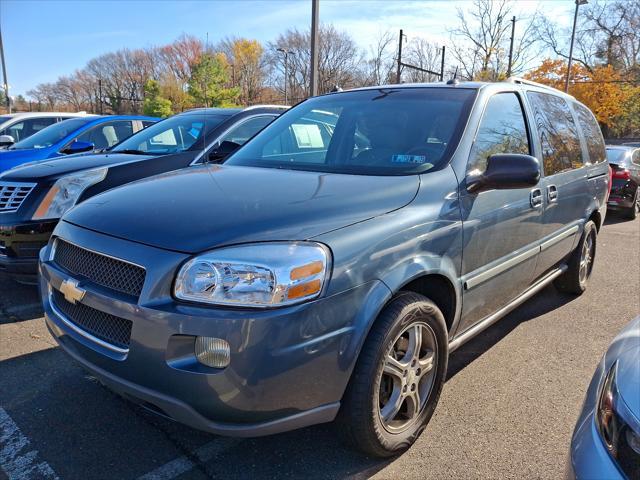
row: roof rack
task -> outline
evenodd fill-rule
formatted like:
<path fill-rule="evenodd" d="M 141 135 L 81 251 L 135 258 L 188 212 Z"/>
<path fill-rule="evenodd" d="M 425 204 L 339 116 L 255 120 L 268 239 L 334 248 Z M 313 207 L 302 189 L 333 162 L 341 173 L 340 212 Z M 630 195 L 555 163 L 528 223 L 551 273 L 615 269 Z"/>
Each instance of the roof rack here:
<path fill-rule="evenodd" d="M 537 82 L 536 82 L 519 77 L 510 77 L 505 81 L 511 83 L 527 85 L 545 89 L 554 90 L 552 91 L 557 92 L 570 96 L 572 96 L 560 90 L 550 86 Z"/>
<path fill-rule="evenodd" d="M 249 106 L 245 108 L 244 107 L 244 111 L 261 108 L 268 108 L 283 109 L 287 109 L 291 107 L 287 105 L 283 105 L 263 104 L 258 104 L 256 105 Z"/>

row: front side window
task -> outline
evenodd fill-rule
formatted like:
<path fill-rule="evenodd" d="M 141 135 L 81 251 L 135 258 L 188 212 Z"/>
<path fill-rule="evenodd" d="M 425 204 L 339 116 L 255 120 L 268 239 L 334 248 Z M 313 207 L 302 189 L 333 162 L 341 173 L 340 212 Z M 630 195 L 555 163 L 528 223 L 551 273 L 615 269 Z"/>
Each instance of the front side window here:
<path fill-rule="evenodd" d="M 83 126 L 92 120 L 92 118 L 76 118 L 60 122 L 43 129 L 22 141 L 15 143 L 9 150 L 28 149 L 37 149 L 46 148 L 54 145 L 64 139 Z"/>
<path fill-rule="evenodd" d="M 198 150 L 203 148 L 206 134 L 229 117 L 223 115 L 207 114 L 182 114 L 167 119 L 143 129 L 115 147 L 112 151 L 120 152 L 162 155 L 181 152 L 189 150 Z"/>
<path fill-rule="evenodd" d="M 589 155 L 589 159 L 592 164 L 600 163 L 606 160 L 604 139 L 600 128 L 595 117 L 589 109 L 578 103 L 573 103 L 577 117 L 578 123 L 583 133 L 584 138 L 587 145 L 587 150 Z"/>
<path fill-rule="evenodd" d="M 248 140 L 274 120 L 275 116 L 269 115 L 263 115 L 252 118 L 241 123 L 234 127 L 221 138 L 219 142 L 227 141 L 242 145 Z"/>
<path fill-rule="evenodd" d="M 519 154 L 530 154 L 530 148 L 527 129 L 522 107 L 517 94 L 510 92 L 497 94 L 489 99 L 472 148 L 469 160 L 468 170 L 480 173 L 486 171 L 487 160 L 491 155 L 504 153 Z"/>
<path fill-rule="evenodd" d="M 92 143 L 96 149 L 105 149 L 117 144 L 133 134 L 133 129 L 132 122 L 127 120 L 128 121 L 117 121 L 107 122 L 94 127 L 88 130 L 76 138 L 77 141 Z"/>
<path fill-rule="evenodd" d="M 455 88 L 391 88 L 370 89 L 329 95 L 312 98 L 287 111 L 229 158 L 224 164 L 313 171 L 370 175 L 402 175 L 425 172 L 438 167 L 448 161 L 460 138 L 476 93 L 475 89 Z"/>
<path fill-rule="evenodd" d="M 56 123 L 56 118 L 52 117 L 47 118 L 33 118 L 18 122 L 12 125 L 6 129 L 6 134 L 12 136 L 15 142 L 21 141 L 51 125 Z"/>
<path fill-rule="evenodd" d="M 583 157 L 576 124 L 569 106 L 565 100 L 556 95 L 529 91 L 527 96 L 532 106 L 535 121 L 542 149 L 543 160 L 545 175 L 549 176 L 583 166 Z"/>
<path fill-rule="evenodd" d="M 632 162 L 636 165 L 640 166 L 640 149 L 637 149 L 633 154 L 632 158 Z"/>

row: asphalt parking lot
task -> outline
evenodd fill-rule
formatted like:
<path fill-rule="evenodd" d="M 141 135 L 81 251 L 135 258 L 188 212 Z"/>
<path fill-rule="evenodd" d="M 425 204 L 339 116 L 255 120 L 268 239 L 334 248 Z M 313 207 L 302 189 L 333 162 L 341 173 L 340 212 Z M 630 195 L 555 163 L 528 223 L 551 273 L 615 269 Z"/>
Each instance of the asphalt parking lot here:
<path fill-rule="evenodd" d="M 65 479 L 106 478 L 196 479 L 201 478 L 435 478 L 561 478 L 564 469 L 571 433 L 592 372 L 613 336 L 640 311 L 640 221 L 630 222 L 611 216 L 600 231 L 595 268 L 589 290 L 581 297 L 562 295 L 550 287 L 457 351 L 450 361 L 449 377 L 433 420 L 416 444 L 404 455 L 386 462 L 368 458 L 349 450 L 336 440 L 336 426 L 322 425 L 262 439 L 230 439 L 202 433 L 155 416 L 113 394 L 88 375 L 56 347 L 44 325 L 36 291 L 0 277 L 0 479 L 55 478 Z"/>

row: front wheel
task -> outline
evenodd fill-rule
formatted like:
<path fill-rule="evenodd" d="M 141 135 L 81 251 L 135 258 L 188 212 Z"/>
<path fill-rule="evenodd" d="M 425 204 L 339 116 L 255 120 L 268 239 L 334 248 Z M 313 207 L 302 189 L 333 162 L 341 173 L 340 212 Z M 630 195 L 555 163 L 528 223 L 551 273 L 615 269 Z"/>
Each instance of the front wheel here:
<path fill-rule="evenodd" d="M 637 217 L 638 213 L 640 210 L 640 188 L 639 186 L 636 190 L 635 196 L 631 207 L 627 210 L 626 215 L 627 219 L 635 220 Z"/>
<path fill-rule="evenodd" d="M 424 296 L 410 292 L 401 292 L 384 309 L 375 323 L 366 341 L 355 369 L 341 409 L 340 416 L 344 432 L 352 445 L 368 454 L 380 457 L 388 457 L 407 449 L 419 436 L 433 414 L 445 380 L 448 357 L 448 335 L 443 315 L 436 305 Z"/>

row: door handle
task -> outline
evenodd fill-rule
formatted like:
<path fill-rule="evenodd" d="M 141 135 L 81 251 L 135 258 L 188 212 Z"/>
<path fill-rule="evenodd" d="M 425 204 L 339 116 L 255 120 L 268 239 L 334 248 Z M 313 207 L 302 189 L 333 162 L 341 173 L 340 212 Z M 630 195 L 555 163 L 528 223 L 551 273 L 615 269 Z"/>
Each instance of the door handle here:
<path fill-rule="evenodd" d="M 557 187 L 554 185 L 548 185 L 547 188 L 547 195 L 549 203 L 556 202 L 557 200 L 558 194 Z"/>
<path fill-rule="evenodd" d="M 530 201 L 531 207 L 536 208 L 541 206 L 542 204 L 542 191 L 538 188 L 536 188 L 530 191 Z"/>

